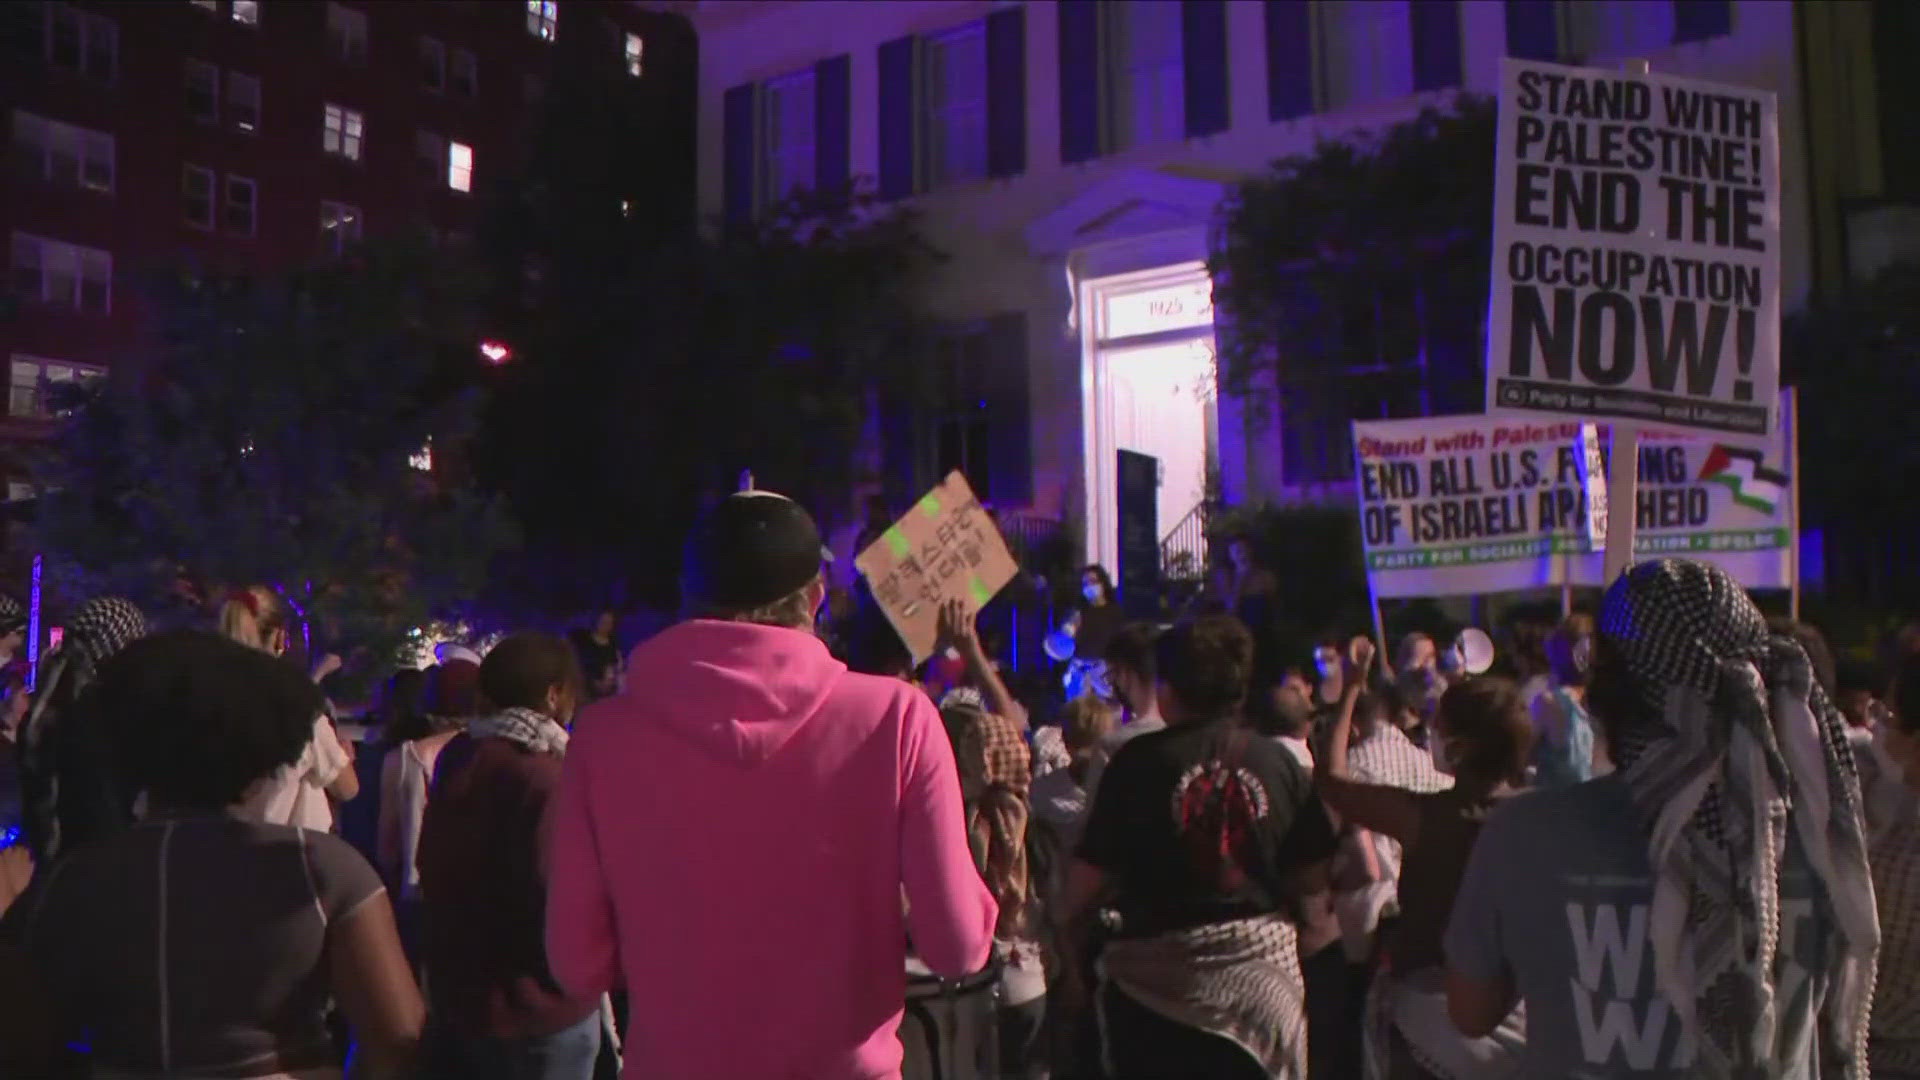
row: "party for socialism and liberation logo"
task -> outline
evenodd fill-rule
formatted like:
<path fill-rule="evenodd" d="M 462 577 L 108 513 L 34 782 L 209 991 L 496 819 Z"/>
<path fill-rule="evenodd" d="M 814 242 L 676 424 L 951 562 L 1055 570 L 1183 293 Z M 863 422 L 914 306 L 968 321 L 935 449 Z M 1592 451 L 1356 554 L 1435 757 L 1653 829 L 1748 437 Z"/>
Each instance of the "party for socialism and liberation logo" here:
<path fill-rule="evenodd" d="M 1700 477 L 1700 481 L 1722 484 L 1730 489 L 1735 502 L 1765 515 L 1772 515 L 1784 496 L 1790 481 L 1787 473 L 1767 467 L 1761 451 L 1716 445 L 1708 456 Z"/>

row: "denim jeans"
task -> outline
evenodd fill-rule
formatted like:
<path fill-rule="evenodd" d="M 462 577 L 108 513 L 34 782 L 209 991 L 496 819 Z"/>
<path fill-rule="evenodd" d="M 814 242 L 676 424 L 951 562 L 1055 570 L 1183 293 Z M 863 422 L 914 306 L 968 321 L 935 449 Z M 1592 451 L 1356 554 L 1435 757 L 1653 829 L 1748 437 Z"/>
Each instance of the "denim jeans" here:
<path fill-rule="evenodd" d="M 576 1024 L 546 1036 L 523 1039 L 504 1039 L 462 1036 L 430 1022 L 427 1040 L 424 1080 L 592 1080 L 602 1040 L 602 1019 L 598 1010 Z"/>

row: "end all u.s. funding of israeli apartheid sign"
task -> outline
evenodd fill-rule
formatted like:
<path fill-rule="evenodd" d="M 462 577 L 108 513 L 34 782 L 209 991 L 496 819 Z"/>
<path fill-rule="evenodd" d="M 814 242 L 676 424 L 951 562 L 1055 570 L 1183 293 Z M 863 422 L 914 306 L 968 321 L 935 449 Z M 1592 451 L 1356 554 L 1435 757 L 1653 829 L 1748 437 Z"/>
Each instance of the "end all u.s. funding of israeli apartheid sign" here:
<path fill-rule="evenodd" d="M 1502 70 L 1488 333 L 1488 412 L 1608 418 L 1708 431 L 1738 441 L 1764 441 L 1777 422 L 1780 309 L 1780 177 L 1776 97 L 1771 92 L 1660 76 L 1568 67 L 1506 59 Z"/>

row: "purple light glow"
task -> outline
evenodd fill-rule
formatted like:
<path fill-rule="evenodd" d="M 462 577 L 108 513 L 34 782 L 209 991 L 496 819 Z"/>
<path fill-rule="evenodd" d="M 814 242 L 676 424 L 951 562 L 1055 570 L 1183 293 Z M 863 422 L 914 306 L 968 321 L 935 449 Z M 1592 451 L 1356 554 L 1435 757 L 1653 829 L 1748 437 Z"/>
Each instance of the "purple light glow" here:
<path fill-rule="evenodd" d="M 42 613 L 42 590 L 43 556 L 36 553 L 32 561 L 27 642 L 27 659 L 28 663 L 27 684 L 29 690 L 34 689 L 37 673 L 39 653 L 39 635 Z"/>

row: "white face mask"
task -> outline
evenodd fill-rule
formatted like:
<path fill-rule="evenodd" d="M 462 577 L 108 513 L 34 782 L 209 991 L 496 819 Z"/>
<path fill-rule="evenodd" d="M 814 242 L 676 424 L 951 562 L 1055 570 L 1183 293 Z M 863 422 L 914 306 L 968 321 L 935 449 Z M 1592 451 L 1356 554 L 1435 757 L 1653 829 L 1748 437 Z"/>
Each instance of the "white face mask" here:
<path fill-rule="evenodd" d="M 1441 773 L 1450 776 L 1454 775 L 1454 769 L 1450 754 L 1447 748 L 1447 741 L 1435 734 L 1430 737 L 1429 750 L 1435 769 Z"/>
<path fill-rule="evenodd" d="M 1083 585 L 1083 596 L 1090 602 L 1098 602 L 1104 597 L 1104 591 L 1098 583 L 1087 583 Z"/>

